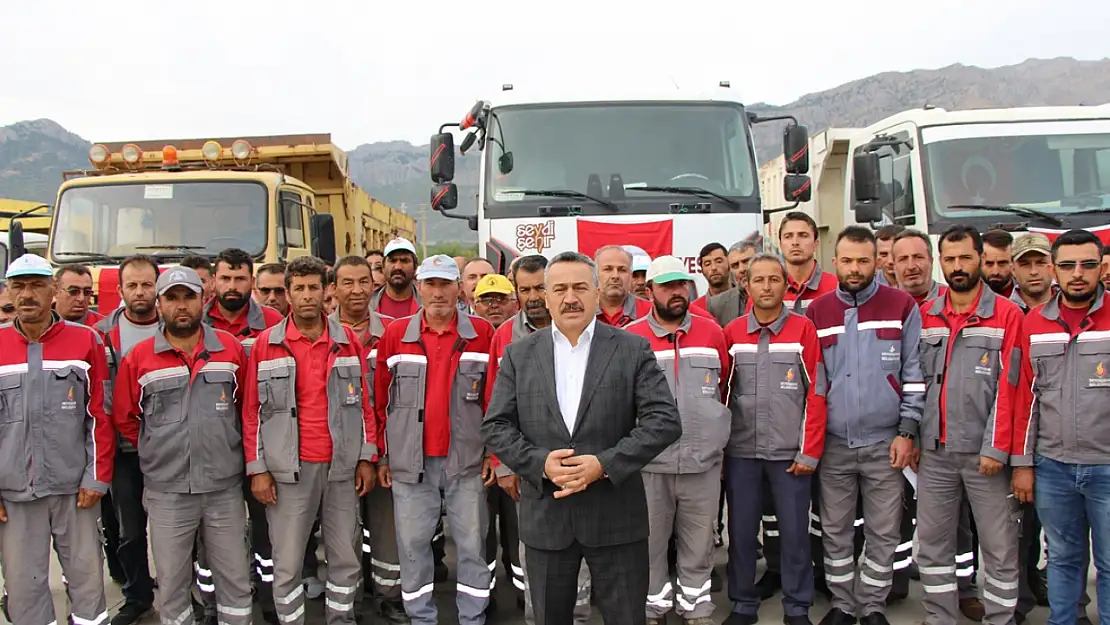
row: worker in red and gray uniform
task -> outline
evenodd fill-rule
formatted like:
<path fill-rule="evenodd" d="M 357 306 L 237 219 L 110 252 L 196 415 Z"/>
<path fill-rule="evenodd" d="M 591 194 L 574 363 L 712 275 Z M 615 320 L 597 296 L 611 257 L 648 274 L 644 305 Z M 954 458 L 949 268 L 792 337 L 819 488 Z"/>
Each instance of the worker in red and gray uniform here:
<path fill-rule="evenodd" d="M 220 251 L 214 262 L 214 297 L 205 304 L 202 321 L 212 328 L 228 332 L 238 339 L 249 358 L 252 346 L 262 332 L 280 322 L 284 317 L 276 310 L 256 303 L 252 297 L 255 278 L 253 260 L 249 254 L 242 250 L 232 248 Z M 263 619 L 273 625 L 277 623 L 272 586 L 274 575 L 272 553 L 265 507 L 250 494 L 250 480 L 243 482 L 250 524 L 249 532 L 253 562 L 252 576 L 257 584 L 256 599 L 261 607 Z M 202 547 L 197 557 L 198 587 L 207 592 L 212 584 L 206 563 L 206 550 Z"/>
<path fill-rule="evenodd" d="M 828 422 L 819 478 L 826 581 L 833 595 L 832 608 L 822 620 L 822 625 L 850 625 L 858 620 L 864 625 L 889 625 L 884 613 L 891 583 L 893 556 L 898 543 L 902 508 L 903 470 L 910 462 L 923 408 L 925 386 L 918 354 L 922 319 L 917 305 L 907 293 L 876 283 L 876 240 L 870 229 L 851 225 L 838 234 L 834 255 L 839 283 L 838 291 L 817 298 L 805 313 L 815 325 L 821 343 L 827 378 Z M 857 579 L 854 552 L 854 525 L 857 502 L 862 495 L 866 546 Z"/>
<path fill-rule="evenodd" d="M 951 529 L 957 523 L 965 493 L 976 520 L 984 558 L 983 621 L 989 625 L 1007 625 L 1012 622 L 1018 595 L 1018 505 L 1011 493 L 1009 475 L 1004 469 L 1009 460 L 1012 436 L 1013 405 L 1020 368 L 1021 349 L 1017 347 L 1023 315 L 1016 305 L 985 287 L 980 267 L 982 240 L 976 228 L 954 224 L 941 235 L 938 242 L 942 271 L 949 287 L 946 295 L 932 301 L 923 320 L 920 347 L 922 368 L 926 383 L 926 400 L 920 431 L 921 454 L 917 482 L 919 550 L 917 556 L 924 591 L 923 604 L 929 625 L 954 625 L 959 618 L 957 582 L 957 538 Z"/>
<path fill-rule="evenodd" d="M 728 375 L 731 430 L 728 437 L 725 481 L 729 504 L 729 596 L 733 602 L 730 624 L 751 625 L 757 622 L 761 596 L 755 580 L 757 543 L 765 484 L 769 488 L 782 544 L 777 570 L 781 570 L 784 622 L 788 625 L 809 625 L 808 612 L 813 603 L 814 579 L 809 536 L 812 478 L 823 452 L 826 425 L 825 378 L 823 359 L 815 327 L 806 317 L 790 312 L 783 303 L 787 276 L 782 260 L 773 254 L 757 254 L 749 263 L 746 286 L 753 311 L 729 323 L 724 331 L 733 365 Z"/>
<path fill-rule="evenodd" d="M 119 525 L 119 542 L 117 552 L 126 580 L 121 589 L 125 601 L 112 620 L 112 625 L 131 625 L 138 622 L 152 611 L 155 598 L 154 583 L 149 570 L 147 529 L 148 520 L 143 501 L 143 478 L 137 453 L 134 447 L 121 436 L 117 436 L 118 452 L 115 457 L 115 468 L 111 491 Z M 105 408 L 111 415 L 111 388 L 119 363 L 134 346 L 158 333 L 159 317 L 156 302 L 156 283 L 160 271 L 157 259 L 148 255 L 135 254 L 126 258 L 119 265 L 119 292 L 123 305 L 107 315 L 96 327 L 104 339 L 108 367 L 109 387 L 105 393 Z"/>
<path fill-rule="evenodd" d="M 816 223 L 808 214 L 798 211 L 787 212 L 779 224 L 778 241 L 787 270 L 787 280 L 783 303 L 791 313 L 804 314 L 810 304 L 820 296 L 836 291 L 837 281 L 835 274 L 825 272 L 817 261 L 820 242 Z M 781 587 L 781 574 L 779 570 L 781 543 L 780 530 L 771 495 L 772 485 L 765 479 L 762 489 L 763 550 L 768 570 L 756 584 L 762 599 L 770 599 Z M 812 480 L 812 514 L 810 518 L 811 549 L 816 582 L 816 590 L 828 594 L 823 568 L 824 564 L 821 526 L 818 511 L 820 504 L 819 481 Z M 753 305 L 749 297 L 745 309 L 750 312 Z"/>
<path fill-rule="evenodd" d="M 650 581 L 645 610 L 648 625 L 659 625 L 672 609 L 689 625 L 711 625 L 714 606 L 710 592 L 710 574 L 713 567 L 713 530 L 721 484 L 721 465 L 731 423 L 730 413 L 722 400 L 722 390 L 731 366 L 724 335 L 715 320 L 690 314 L 689 284 L 692 280 L 682 261 L 670 255 L 653 259 L 646 275 L 654 310 L 625 329 L 648 340 L 677 402 L 685 434 L 645 466 L 643 472 L 650 527 L 649 544 Z M 676 584 L 672 584 L 668 553 L 671 536 L 676 536 Z"/>
<path fill-rule="evenodd" d="M 490 356 L 486 388 L 486 402 L 491 397 L 501 358 L 508 345 L 529 335 L 537 330 L 551 326 L 551 315 L 546 306 L 544 274 L 548 262 L 546 257 L 539 255 L 529 255 L 517 259 L 512 268 L 512 278 L 520 312 L 497 328 L 490 346 Z M 591 577 L 584 558 L 579 568 L 574 615 L 574 625 L 585 625 L 591 618 Z M 513 568 L 513 585 L 523 592 L 525 621 L 529 625 L 534 625 L 535 621 L 525 567 L 526 549 L 521 541 L 518 546 L 519 569 Z M 498 485 L 518 503 L 518 517 L 519 511 L 520 478 L 507 467 L 491 457 Z"/>
<path fill-rule="evenodd" d="M 13 323 L 0 326 L 0 453 L 0 564 L 3 568 L 11 618 L 16 625 L 45 625 L 57 622 L 50 586 L 51 545 L 55 545 L 66 581 L 72 621 L 78 625 L 107 625 L 108 617 L 103 582 L 101 543 L 98 527 L 99 503 L 111 484 L 115 449 L 114 431 L 104 408 L 106 368 L 102 338 L 91 328 L 62 320 L 50 309 L 55 287 L 52 269 L 46 259 L 27 253 L 7 266 L 7 287 L 17 308 Z"/>
<path fill-rule="evenodd" d="M 1097 580 L 1099 622 L 1110 622 L 1110 466 L 1110 412 L 1107 401 L 1110 385 L 1110 306 L 1100 278 L 1106 269 L 1102 243 L 1093 232 L 1075 229 L 1056 237 L 1051 249 L 1054 274 L 1061 291 L 1046 303 L 1030 311 L 1023 321 L 1021 341 L 1021 372 L 1014 412 L 1014 435 L 1011 455 L 1013 492 L 1021 503 L 1034 503 L 1046 535 L 1050 625 L 1072 625 L 1085 616 L 1080 604 L 1085 585 L 1089 554 L 1093 554 Z"/>
<path fill-rule="evenodd" d="M 379 615 L 389 623 L 407 623 L 408 619 L 401 604 L 400 565 L 396 536 L 392 490 L 388 488 L 375 488 L 361 498 L 363 588 L 365 597 L 371 598 Z M 332 273 L 335 279 L 334 291 L 337 307 L 329 319 L 355 331 L 362 345 L 366 367 L 366 380 L 370 406 L 374 406 L 374 377 L 377 361 L 377 344 L 393 319 L 375 312 L 369 306 L 369 298 L 373 291 L 372 271 L 369 262 L 361 256 L 349 256 L 338 260 Z M 382 424 L 379 420 L 378 440 L 383 440 Z"/>
<path fill-rule="evenodd" d="M 485 406 L 485 390 L 489 345 L 494 331 L 487 321 L 458 311 L 459 269 L 449 256 L 437 255 L 425 259 L 415 274 L 423 307 L 417 314 L 392 323 L 378 344 L 378 366 L 375 373 L 375 399 L 379 418 L 385 421 L 386 453 L 381 462 L 382 485 L 393 489 L 398 545 L 401 551 L 402 597 L 406 611 L 415 625 L 431 625 L 437 622 L 437 611 L 433 594 L 434 567 L 431 543 L 442 502 L 455 540 L 458 564 L 456 594 L 459 624 L 482 625 L 490 594 L 491 576 L 484 557 L 484 541 L 489 521 L 484 488 L 496 481 L 480 432 Z"/>
<path fill-rule="evenodd" d="M 896 276 L 897 287 L 911 295 L 919 306 L 924 317 L 929 309 L 929 302 L 946 294 L 948 288 L 933 279 L 933 245 L 928 235 L 918 230 L 902 228 L 894 234 L 890 252 Z M 972 620 L 981 621 L 985 613 L 975 583 L 978 547 L 972 527 L 970 506 L 965 495 L 960 512 L 957 530 L 956 573 L 959 590 L 959 611 Z M 902 519 L 900 527 L 900 541 L 895 553 L 893 582 L 887 601 L 888 605 L 892 605 L 908 597 L 910 580 L 916 567 L 913 560 L 914 534 L 916 530 L 918 504 L 916 486 L 907 479 L 904 486 Z"/>
<path fill-rule="evenodd" d="M 250 624 L 252 611 L 248 553 L 244 535 L 246 516 L 242 489 L 243 455 L 239 403 L 246 358 L 240 343 L 229 333 L 201 326 L 203 282 L 193 269 L 177 266 L 162 273 L 157 282 L 158 304 L 163 316 L 163 331 L 135 346 L 121 361 L 114 385 L 113 419 L 120 434 L 138 449 L 154 562 L 158 572 L 158 611 L 164 623 L 188 623 L 194 618 L 190 590 L 193 576 L 192 556 L 197 533 L 203 533 L 214 584 L 218 622 L 233 625 Z"/>
<path fill-rule="evenodd" d="M 291 304 L 291 316 L 261 334 L 252 349 L 245 381 L 243 419 L 244 445 L 252 495 L 265 506 L 273 545 L 274 599 L 278 617 L 285 625 L 301 625 L 304 621 L 303 559 L 310 533 L 319 512 L 328 562 L 325 610 L 328 625 L 353 624 L 360 569 L 358 499 L 374 487 L 378 428 L 369 400 L 363 347 L 354 331 L 322 315 L 328 272 L 326 264 L 313 257 L 299 257 L 288 264 L 285 283 Z"/>
<path fill-rule="evenodd" d="M 598 267 L 599 287 L 599 307 L 596 320 L 606 324 L 622 328 L 650 313 L 652 309 L 651 303 L 637 297 L 631 292 L 633 254 L 618 245 L 608 245 L 597 249 L 594 260 Z"/>

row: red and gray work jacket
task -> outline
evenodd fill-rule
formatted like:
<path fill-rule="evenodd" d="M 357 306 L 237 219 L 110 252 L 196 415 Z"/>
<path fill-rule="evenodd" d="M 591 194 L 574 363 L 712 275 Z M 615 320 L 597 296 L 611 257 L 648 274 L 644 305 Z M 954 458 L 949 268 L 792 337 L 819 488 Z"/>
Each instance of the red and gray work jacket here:
<path fill-rule="evenodd" d="M 426 393 L 448 393 L 450 443 L 445 468 L 447 477 L 480 474 L 485 448 L 480 428 L 484 416 L 486 375 L 493 329 L 485 319 L 457 312 L 457 338 L 450 353 L 450 388 L 427 388 L 426 378 L 429 357 L 421 338 L 421 325 L 424 314 L 422 310 L 410 317 L 397 320 L 387 328 L 378 346 L 377 359 L 386 365 L 375 370 L 375 397 L 378 416 L 385 420 L 385 457 L 393 479 L 407 484 L 422 481 L 424 469 L 424 414 Z"/>
<path fill-rule="evenodd" d="M 243 479 L 244 460 L 239 409 L 247 360 L 241 344 L 231 334 L 202 325 L 201 343 L 189 359 L 174 349 L 161 332 L 137 344 L 121 361 L 114 385 L 113 419 L 121 435 L 137 448 L 145 487 L 157 492 L 202 494 L 237 487 Z"/>
<path fill-rule="evenodd" d="M 961 325 L 945 316 L 948 296 L 939 297 L 931 301 L 925 311 L 920 341 L 920 356 L 926 391 L 920 437 L 922 450 L 938 450 L 942 444 L 950 452 L 982 455 L 1004 463 L 1008 463 L 1013 433 L 1013 417 L 1012 406 L 1020 369 L 1021 350 L 1017 347 L 1023 315 L 1015 304 L 998 296 L 983 283 L 980 287 L 981 294 L 974 312 Z"/>
<path fill-rule="evenodd" d="M 731 424 L 730 412 L 721 397 L 731 364 L 723 332 L 714 320 L 688 313 L 679 328 L 673 333 L 662 327 L 651 313 L 627 326 L 625 330 L 648 340 L 676 401 L 682 422 L 682 436 L 643 468 L 646 472 L 668 474 L 697 474 L 712 469 L 721 463 Z"/>
<path fill-rule="evenodd" d="M 114 430 L 104 408 L 106 369 L 103 344 L 100 335 L 90 327 L 62 320 L 55 314 L 52 326 L 36 341 L 28 341 L 18 328 L 19 323 L 0 325 L 0 496 L 5 501 L 25 502 L 49 496 L 75 494 L 82 488 L 105 494 L 112 480 L 115 445 Z"/>
<path fill-rule="evenodd" d="M 752 312 L 731 322 L 724 331 L 733 365 L 728 395 L 732 421 L 726 453 L 731 457 L 776 461 L 790 461 L 816 468 L 823 451 L 827 422 L 825 367 L 817 331 L 812 322 L 802 315 L 791 313 L 784 302 L 777 320 L 766 326 L 761 325 Z"/>
<path fill-rule="evenodd" d="M 1078 327 L 1068 327 L 1061 317 L 1061 295 L 1057 295 L 1045 304 L 1029 312 L 1024 319 L 1021 340 L 1021 373 L 1015 410 L 1014 442 L 1011 460 L 1012 466 L 1033 466 L 1033 454 L 1070 464 L 1110 464 L 1110 312 L 1103 287 L 1099 286 L 1097 295 Z"/>
<path fill-rule="evenodd" d="M 243 434 L 247 474 L 254 475 L 269 472 L 277 482 L 291 483 L 299 481 L 301 463 L 296 379 L 297 363 L 286 340 L 288 317 L 262 333 L 254 343 L 244 381 Z M 333 449 L 328 478 L 331 482 L 351 479 L 359 461 L 376 461 L 379 446 L 377 438 L 378 428 L 365 383 L 365 362 L 362 346 L 354 332 L 329 317 L 326 324 L 330 345 L 327 360 L 328 427 Z"/>

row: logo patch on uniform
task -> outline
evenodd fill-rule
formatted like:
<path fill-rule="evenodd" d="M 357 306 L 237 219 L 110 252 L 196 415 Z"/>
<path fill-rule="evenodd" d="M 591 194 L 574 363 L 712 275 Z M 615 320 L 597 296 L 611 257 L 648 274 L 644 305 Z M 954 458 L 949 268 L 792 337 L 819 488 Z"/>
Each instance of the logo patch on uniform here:
<path fill-rule="evenodd" d="M 780 383 L 780 389 L 793 391 L 799 389 L 799 385 L 795 378 L 794 367 L 789 367 L 783 379 Z"/>
<path fill-rule="evenodd" d="M 478 401 L 480 394 L 479 392 L 480 382 L 479 380 L 475 380 L 472 384 L 471 389 L 467 392 L 465 396 L 465 400 L 470 402 L 474 402 Z"/>
<path fill-rule="evenodd" d="M 67 393 L 67 398 L 62 401 L 61 408 L 63 410 L 75 410 L 77 406 L 75 399 L 74 389 L 71 385 Z"/>
<path fill-rule="evenodd" d="M 702 389 L 702 395 L 706 397 L 711 397 L 716 395 L 719 389 L 714 385 L 713 376 L 713 370 L 710 369 L 706 371 L 704 382 Z"/>
<path fill-rule="evenodd" d="M 990 365 L 990 358 L 988 352 L 984 352 L 978 363 L 974 368 L 974 374 L 989 376 L 993 374 L 992 368 Z"/>
<path fill-rule="evenodd" d="M 354 387 L 353 383 L 348 383 L 347 396 L 345 400 L 345 405 L 353 405 L 359 402 L 359 398 L 358 393 Z"/>
<path fill-rule="evenodd" d="M 1107 371 L 1104 362 L 1100 361 L 1094 369 L 1094 373 L 1095 377 L 1089 378 L 1088 383 L 1088 387 L 1110 387 L 1110 378 L 1106 378 Z"/>
<path fill-rule="evenodd" d="M 216 403 L 215 408 L 217 412 L 226 412 L 229 408 L 229 404 L 227 395 L 225 390 L 221 390 L 221 394 L 218 401 Z"/>
<path fill-rule="evenodd" d="M 888 350 L 881 352 L 881 360 L 884 362 L 894 362 L 900 360 L 900 353 L 896 347 L 893 343 Z"/>

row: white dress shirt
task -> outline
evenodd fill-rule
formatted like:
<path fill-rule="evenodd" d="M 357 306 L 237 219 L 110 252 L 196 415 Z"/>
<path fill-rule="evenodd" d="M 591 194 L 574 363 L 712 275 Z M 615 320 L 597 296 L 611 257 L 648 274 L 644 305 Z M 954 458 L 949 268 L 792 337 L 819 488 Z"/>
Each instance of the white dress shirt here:
<path fill-rule="evenodd" d="M 596 319 L 592 319 L 578 339 L 577 345 L 573 346 L 564 334 L 553 324 L 551 329 L 554 348 L 554 367 L 557 396 L 560 412 L 569 432 L 573 432 L 582 395 L 584 380 Z"/>

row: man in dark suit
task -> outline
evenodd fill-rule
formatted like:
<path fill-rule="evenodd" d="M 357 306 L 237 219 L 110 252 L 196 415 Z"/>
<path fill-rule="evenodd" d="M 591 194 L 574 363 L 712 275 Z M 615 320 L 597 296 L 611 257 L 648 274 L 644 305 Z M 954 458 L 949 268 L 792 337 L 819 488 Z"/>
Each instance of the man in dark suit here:
<path fill-rule="evenodd" d="M 521 477 L 519 531 L 526 548 L 527 573 L 538 625 L 568 625 L 572 622 L 579 565 L 584 557 L 593 576 L 593 592 L 606 625 L 644 625 L 648 582 L 648 522 L 646 498 L 640 470 L 681 436 L 682 426 L 675 401 L 647 340 L 595 321 L 598 298 L 596 265 L 587 257 L 572 251 L 554 256 L 546 271 L 546 299 L 554 324 L 512 343 L 504 354 L 482 429 L 489 451 Z"/>

